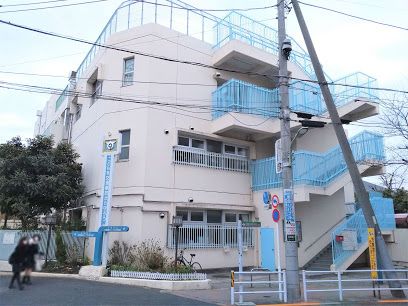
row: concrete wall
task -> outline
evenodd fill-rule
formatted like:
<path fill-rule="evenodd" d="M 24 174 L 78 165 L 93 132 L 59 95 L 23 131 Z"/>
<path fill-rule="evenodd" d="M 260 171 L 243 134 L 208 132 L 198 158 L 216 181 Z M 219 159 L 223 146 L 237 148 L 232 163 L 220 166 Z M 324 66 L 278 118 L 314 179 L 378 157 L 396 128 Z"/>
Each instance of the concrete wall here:
<path fill-rule="evenodd" d="M 398 228 L 394 230 L 394 243 L 387 243 L 388 249 L 392 258 L 393 261 L 398 263 L 404 266 L 408 266 L 408 229 L 404 228 Z"/>

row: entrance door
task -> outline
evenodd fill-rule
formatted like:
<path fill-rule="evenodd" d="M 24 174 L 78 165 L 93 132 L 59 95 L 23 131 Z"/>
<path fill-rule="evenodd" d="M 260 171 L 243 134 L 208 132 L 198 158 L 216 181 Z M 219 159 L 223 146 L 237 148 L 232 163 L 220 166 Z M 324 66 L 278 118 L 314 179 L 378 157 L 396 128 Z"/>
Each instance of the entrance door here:
<path fill-rule="evenodd" d="M 275 238 L 274 233 L 274 229 L 272 228 L 261 228 L 260 234 L 261 236 L 261 267 L 267 269 L 271 271 L 275 271 L 276 267 L 275 266 L 275 247 L 274 242 Z"/>

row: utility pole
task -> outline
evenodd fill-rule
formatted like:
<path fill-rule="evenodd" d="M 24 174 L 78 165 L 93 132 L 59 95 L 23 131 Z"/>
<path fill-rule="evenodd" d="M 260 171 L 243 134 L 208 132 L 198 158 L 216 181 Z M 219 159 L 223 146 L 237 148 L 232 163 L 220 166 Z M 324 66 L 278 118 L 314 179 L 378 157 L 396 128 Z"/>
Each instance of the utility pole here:
<path fill-rule="evenodd" d="M 295 12 L 310 56 L 328 111 L 339 143 L 346 163 L 348 168 L 357 197 L 360 204 L 368 227 L 374 228 L 376 244 L 382 269 L 389 270 L 393 270 L 394 268 L 391 258 L 389 254 L 374 212 L 370 202 L 368 193 L 366 191 L 349 143 L 344 130 L 336 107 L 331 94 L 320 63 L 312 41 L 302 13 L 299 4 L 297 0 L 292 0 L 293 7 Z M 396 288 L 390 291 L 394 297 L 405 297 L 404 291 L 400 289 L 402 284 L 398 281 L 390 280 L 388 283 L 390 288 Z M 387 279 L 397 279 L 395 272 L 390 271 L 383 273 Z"/>
<path fill-rule="evenodd" d="M 285 246 L 287 293 L 287 299 L 289 303 L 300 301 L 299 267 L 298 264 L 298 250 L 296 232 L 296 225 L 295 210 L 293 192 L 293 176 L 291 162 L 291 143 L 290 120 L 289 98 L 288 89 L 288 76 L 287 63 L 289 54 L 284 51 L 289 49 L 284 49 L 284 43 L 290 48 L 290 43 L 286 41 L 285 18 L 285 0 L 277 0 L 278 6 L 278 24 L 279 58 L 279 88 L 281 103 L 281 119 L 280 123 L 281 131 L 282 169 L 283 196 L 285 217 Z"/>

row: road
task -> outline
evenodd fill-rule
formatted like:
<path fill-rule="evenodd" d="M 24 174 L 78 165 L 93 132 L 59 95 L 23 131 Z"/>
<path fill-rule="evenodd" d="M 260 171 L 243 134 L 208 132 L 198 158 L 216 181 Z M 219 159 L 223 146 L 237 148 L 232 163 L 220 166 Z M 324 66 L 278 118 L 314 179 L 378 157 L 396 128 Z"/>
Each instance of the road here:
<path fill-rule="evenodd" d="M 206 306 L 215 305 L 183 297 L 161 292 L 160 290 L 155 289 L 131 286 L 110 284 L 84 280 L 64 278 L 50 278 L 40 277 L 33 279 L 33 285 L 25 287 L 23 291 L 16 289 L 8 289 L 8 284 L 10 277 L 4 275 L 0 277 L 0 306 L 21 306 L 25 305 L 46 306 L 56 305 L 61 306 L 69 306 L 73 305 L 77 306 L 116 305 L 168 305 L 187 306 L 191 305 L 198 306 Z"/>

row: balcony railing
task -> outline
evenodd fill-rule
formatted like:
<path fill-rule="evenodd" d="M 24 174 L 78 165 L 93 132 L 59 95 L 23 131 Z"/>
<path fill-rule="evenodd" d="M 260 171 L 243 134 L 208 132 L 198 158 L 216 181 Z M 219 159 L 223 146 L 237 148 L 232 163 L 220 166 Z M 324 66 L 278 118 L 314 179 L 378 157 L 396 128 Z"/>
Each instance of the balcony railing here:
<path fill-rule="evenodd" d="M 224 170 L 243 172 L 245 173 L 249 172 L 249 161 L 247 157 L 234 155 L 214 153 L 210 152 L 200 149 L 182 146 L 173 146 L 173 161 L 175 164 L 188 165 Z"/>
<path fill-rule="evenodd" d="M 346 261 L 354 252 L 358 251 L 360 247 L 366 243 L 368 238 L 367 225 L 362 211 L 360 208 L 356 213 L 349 218 L 343 221 L 332 233 L 332 250 L 333 262 L 337 267 Z M 375 194 L 370 194 L 370 201 L 380 228 L 382 230 L 392 230 L 396 228 L 394 210 L 393 200 L 388 198 L 384 198 Z M 336 236 L 343 236 L 347 231 L 350 235 L 346 238 L 355 238 L 354 245 L 349 245 L 347 248 L 342 242 L 336 241 Z M 347 243 L 353 244 L 353 240 Z"/>
<path fill-rule="evenodd" d="M 326 186 L 343 173 L 348 170 L 340 148 L 341 147 L 337 146 L 323 154 L 305 151 L 298 151 L 293 154 L 293 175 L 295 184 L 304 184 L 314 186 Z M 359 164 L 366 162 L 373 163 L 380 163 L 385 159 L 383 137 L 375 133 L 364 131 L 349 140 L 354 157 Z M 275 169 L 275 158 L 271 157 L 265 159 L 257 160 L 252 163 L 252 186 L 254 190 L 258 190 L 281 187 L 282 182 L 281 175 L 276 174 Z"/>
<path fill-rule="evenodd" d="M 213 224 L 185 224 L 179 228 L 179 237 L 178 242 L 179 248 L 187 248 L 191 249 L 198 248 L 238 248 L 238 240 L 237 225 Z M 243 246 L 250 247 L 254 247 L 255 243 L 255 228 L 244 227 L 242 232 L 243 242 Z M 176 229 L 172 225 L 168 225 L 167 248 L 175 248 L 175 233 Z"/>

